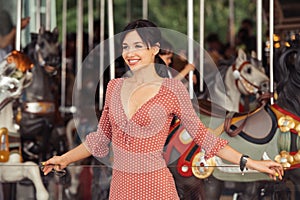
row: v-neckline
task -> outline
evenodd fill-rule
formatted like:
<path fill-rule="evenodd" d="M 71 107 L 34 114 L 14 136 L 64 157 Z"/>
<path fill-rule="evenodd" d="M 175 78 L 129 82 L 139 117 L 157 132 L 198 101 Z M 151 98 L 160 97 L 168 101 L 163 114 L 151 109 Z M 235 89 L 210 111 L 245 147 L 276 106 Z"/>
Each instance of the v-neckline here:
<path fill-rule="evenodd" d="M 157 93 L 146 101 L 140 106 L 139 106 L 131 117 L 129 117 L 126 113 L 124 106 L 122 102 L 121 92 L 122 88 L 125 78 L 123 78 L 119 87 L 119 100 L 122 112 L 125 117 L 126 117 L 127 121 L 132 121 L 137 114 L 138 114 L 140 110 L 144 107 L 155 98 L 159 95 L 161 91 L 166 80 L 166 78 L 164 78 L 159 88 Z"/>

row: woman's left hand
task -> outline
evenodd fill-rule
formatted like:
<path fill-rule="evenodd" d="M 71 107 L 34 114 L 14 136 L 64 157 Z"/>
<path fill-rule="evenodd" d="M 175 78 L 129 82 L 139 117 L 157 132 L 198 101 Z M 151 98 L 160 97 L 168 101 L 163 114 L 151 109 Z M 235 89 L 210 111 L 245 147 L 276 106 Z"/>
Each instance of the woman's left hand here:
<path fill-rule="evenodd" d="M 250 168 L 248 169 L 252 169 L 265 173 L 267 173 L 271 179 L 275 180 L 276 181 L 278 177 L 280 181 L 281 180 L 282 180 L 284 173 L 284 171 L 282 165 L 278 163 L 271 160 L 256 160 L 248 159 L 246 167 Z"/>

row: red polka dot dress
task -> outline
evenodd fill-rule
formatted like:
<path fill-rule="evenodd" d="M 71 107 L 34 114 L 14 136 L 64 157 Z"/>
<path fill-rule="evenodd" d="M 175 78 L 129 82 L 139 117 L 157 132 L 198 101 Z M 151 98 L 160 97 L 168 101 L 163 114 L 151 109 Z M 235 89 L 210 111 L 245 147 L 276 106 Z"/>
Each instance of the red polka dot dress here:
<path fill-rule="evenodd" d="M 102 115 L 99 122 L 97 131 L 87 135 L 85 143 L 87 147 L 94 156 L 99 157 L 103 157 L 107 155 L 109 151 L 108 145 L 111 141 L 113 153 L 113 171 L 110 192 L 110 200 L 179 200 L 172 174 L 170 172 L 163 157 L 163 148 L 168 135 L 171 122 L 175 114 L 180 119 L 182 123 L 198 145 L 205 149 L 207 158 L 212 157 L 218 150 L 226 145 L 227 141 L 221 139 L 209 133 L 202 123 L 193 109 L 188 93 L 184 85 L 180 81 L 173 79 L 164 79 L 158 93 L 142 105 L 130 119 L 126 115 L 121 103 L 121 90 L 124 79 L 120 78 L 109 82 L 106 95 L 106 99 Z"/>

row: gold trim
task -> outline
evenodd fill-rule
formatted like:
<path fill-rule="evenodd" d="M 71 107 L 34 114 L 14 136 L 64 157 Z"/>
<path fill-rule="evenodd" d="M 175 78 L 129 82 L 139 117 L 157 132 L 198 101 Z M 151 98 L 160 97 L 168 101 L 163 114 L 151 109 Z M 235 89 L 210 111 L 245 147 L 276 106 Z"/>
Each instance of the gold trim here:
<path fill-rule="evenodd" d="M 214 158 L 211 158 L 205 161 L 204 158 L 204 152 L 198 152 L 193 159 L 192 164 L 192 171 L 195 177 L 199 178 L 200 179 L 204 179 L 210 176 L 213 172 L 216 165 Z"/>
<path fill-rule="evenodd" d="M 274 112 L 278 121 L 278 125 L 279 129 L 283 132 L 289 132 L 291 129 L 295 130 L 298 134 L 299 137 L 300 135 L 300 121 L 297 120 L 292 117 L 293 116 L 287 115 L 285 114 L 276 109 L 275 107 L 271 106 L 272 111 Z"/>

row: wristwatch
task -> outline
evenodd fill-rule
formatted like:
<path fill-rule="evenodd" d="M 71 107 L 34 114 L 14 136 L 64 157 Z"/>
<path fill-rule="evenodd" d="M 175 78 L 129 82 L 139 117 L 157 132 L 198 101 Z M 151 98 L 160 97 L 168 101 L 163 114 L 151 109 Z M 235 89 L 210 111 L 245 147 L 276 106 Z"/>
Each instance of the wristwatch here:
<path fill-rule="evenodd" d="M 246 166 L 247 161 L 249 157 L 250 156 L 246 155 L 243 154 L 240 159 L 240 169 L 242 173 L 243 176 L 244 174 L 244 170 Z"/>

